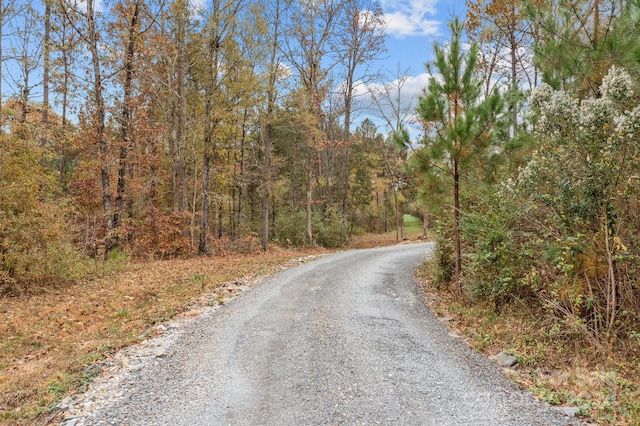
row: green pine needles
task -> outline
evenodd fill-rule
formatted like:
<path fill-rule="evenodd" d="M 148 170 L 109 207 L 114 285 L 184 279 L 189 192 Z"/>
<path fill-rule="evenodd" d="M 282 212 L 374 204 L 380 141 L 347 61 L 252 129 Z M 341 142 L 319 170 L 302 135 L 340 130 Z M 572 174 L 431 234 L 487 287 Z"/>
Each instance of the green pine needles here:
<path fill-rule="evenodd" d="M 438 188 L 449 188 L 453 226 L 454 266 L 453 276 L 457 296 L 462 294 L 460 279 L 462 268 L 462 253 L 460 231 L 460 212 L 464 207 L 464 203 L 460 196 L 461 186 L 469 175 L 475 175 L 485 162 L 487 156 L 495 153 L 496 133 L 503 110 L 504 101 L 496 89 L 487 96 L 483 91 L 484 83 L 478 69 L 479 52 L 477 45 L 473 42 L 467 51 L 462 44 L 463 24 L 456 18 L 449 24 L 452 36 L 449 45 L 434 45 L 435 61 L 426 65 L 430 76 L 429 84 L 420 98 L 417 113 L 422 121 L 425 131 L 422 147 L 415 157 L 426 181 Z"/>

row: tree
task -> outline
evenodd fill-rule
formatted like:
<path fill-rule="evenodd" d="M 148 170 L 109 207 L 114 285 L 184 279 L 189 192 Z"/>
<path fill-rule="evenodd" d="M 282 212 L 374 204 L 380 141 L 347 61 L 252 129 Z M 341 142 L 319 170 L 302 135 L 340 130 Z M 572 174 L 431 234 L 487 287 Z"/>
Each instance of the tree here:
<path fill-rule="evenodd" d="M 354 95 L 354 90 L 360 85 L 366 84 L 372 73 L 366 69 L 362 74 L 358 74 L 361 68 L 365 67 L 386 51 L 384 45 L 386 36 L 382 10 L 378 4 L 370 0 L 349 0 L 345 5 L 342 25 L 336 36 L 336 50 L 343 51 L 341 62 L 345 71 L 342 94 L 344 102 L 343 123 L 344 160 L 342 178 L 342 212 L 344 217 L 348 217 L 349 181 L 350 176 L 349 169 L 349 143 L 351 132 Z"/>
<path fill-rule="evenodd" d="M 15 0 L 0 0 L 0 134 L 2 131 L 2 127 L 4 123 L 2 108 L 3 98 L 3 93 L 2 89 L 4 81 L 4 63 L 7 58 L 5 56 L 4 41 L 5 37 L 9 37 L 13 35 L 13 32 L 7 33 L 7 29 L 13 29 L 12 21 L 16 16 L 20 15 L 25 7 L 30 4 L 26 3 L 21 6 L 17 7 Z"/>
<path fill-rule="evenodd" d="M 515 137 L 518 133 L 518 126 L 520 118 L 520 105 L 523 99 L 521 92 L 533 89 L 538 83 L 538 69 L 534 66 L 533 55 L 533 43 L 534 27 L 526 17 L 526 9 L 524 1 L 488 0 L 490 1 L 467 1 L 467 24 L 471 37 L 478 43 L 481 50 L 479 65 L 486 74 L 485 94 L 490 94 L 493 85 L 506 86 L 510 91 L 507 101 L 510 114 L 511 135 Z"/>
<path fill-rule="evenodd" d="M 407 127 L 416 105 L 411 101 L 407 102 L 402 92 L 404 86 L 409 79 L 409 70 L 401 70 L 399 65 L 393 80 L 380 85 L 372 85 L 370 91 L 374 105 L 386 123 L 389 130 L 389 134 L 385 144 L 381 145 L 383 166 L 384 173 L 389 180 L 389 190 L 393 195 L 396 237 L 398 241 L 405 238 L 404 231 L 404 203 L 403 190 L 407 180 L 405 164 L 410 143 Z"/>
<path fill-rule="evenodd" d="M 603 77 L 612 64 L 625 65 L 617 61 L 623 61 L 632 52 L 637 59 L 638 51 L 637 43 L 640 5 L 637 0 L 628 1 L 618 0 L 572 0 L 542 3 L 532 0 L 527 7 L 528 18 L 540 29 L 536 38 L 535 57 L 537 65 L 542 69 L 544 81 L 556 89 L 573 90 L 583 98 L 596 94 Z M 620 21 L 621 16 L 625 16 L 625 22 Z"/>
<path fill-rule="evenodd" d="M 471 160 L 484 156 L 494 141 L 493 131 L 502 108 L 502 101 L 496 89 L 486 97 L 483 93 L 483 81 L 478 75 L 478 45 L 472 42 L 468 53 L 463 50 L 462 41 L 463 27 L 457 17 L 450 24 L 451 40 L 448 46 L 434 45 L 435 61 L 426 65 L 430 78 L 428 86 L 419 100 L 417 112 L 425 128 L 424 149 L 421 153 L 421 159 L 426 170 L 436 173 L 443 171 L 451 183 L 453 203 L 454 275 L 455 292 L 458 297 L 462 295 L 460 276 L 462 268 L 462 252 L 460 232 L 460 215 L 462 208 L 460 197 L 460 187 Z"/>
<path fill-rule="evenodd" d="M 129 156 L 133 149 L 136 137 L 135 133 L 134 116 L 139 102 L 136 98 L 134 84 L 139 70 L 138 51 L 144 41 L 143 37 L 153 23 L 154 19 L 142 0 L 124 0 L 114 6 L 114 10 L 117 15 L 117 19 L 113 26 L 118 35 L 114 39 L 121 43 L 122 53 L 120 60 L 119 75 L 122 87 L 122 96 L 119 106 L 118 122 L 120 130 L 117 169 L 117 180 L 115 202 L 113 214 L 113 226 L 116 231 L 122 227 L 122 222 L 125 215 L 125 206 L 127 187 L 127 179 L 133 175 L 133 169 L 130 163 Z M 114 235 L 116 248 L 119 244 L 119 232 Z M 150 23 L 145 22 L 145 18 L 149 18 Z"/>
<path fill-rule="evenodd" d="M 322 106 L 327 97 L 328 85 L 328 79 L 331 69 L 335 67 L 338 62 L 338 58 L 332 58 L 328 55 L 330 51 L 330 43 L 335 32 L 342 6 L 341 2 L 334 0 L 304 0 L 296 3 L 291 3 L 288 9 L 291 24 L 286 34 L 284 55 L 296 71 L 307 100 L 303 100 L 298 105 L 307 105 L 311 114 L 315 118 L 317 125 L 317 130 L 311 134 L 307 142 L 306 153 L 307 163 L 306 192 L 306 219 L 307 241 L 310 245 L 313 241 L 312 225 L 313 187 L 313 167 L 319 146 L 325 138 L 322 129 L 323 115 Z"/>
<path fill-rule="evenodd" d="M 11 50 L 17 64 L 18 74 L 12 76 L 13 83 L 17 88 L 19 92 L 17 98 L 21 106 L 21 110 L 17 119 L 22 123 L 27 123 L 27 115 L 29 110 L 28 105 L 33 96 L 32 90 L 38 86 L 40 82 L 33 79 L 36 70 L 40 67 L 43 49 L 39 25 L 41 17 L 37 11 L 31 4 L 27 4 L 22 9 L 22 24 L 21 28 L 17 30 L 14 39 L 15 44 L 12 46 Z"/>
<path fill-rule="evenodd" d="M 283 75 L 281 59 L 279 55 L 279 45 L 281 41 L 283 27 L 284 2 L 280 0 L 274 0 L 271 4 L 265 3 L 264 10 L 272 13 L 266 18 L 265 39 L 265 44 L 267 48 L 265 52 L 264 95 L 265 105 L 259 111 L 260 133 L 262 145 L 262 168 L 261 172 L 262 206 L 261 248 L 266 251 L 269 243 L 270 201 L 272 194 L 271 188 L 272 184 L 272 171 L 271 156 L 274 133 L 274 125 L 278 94 L 277 86 L 278 80 Z"/>
<path fill-rule="evenodd" d="M 204 134 L 203 139 L 201 212 L 200 231 L 198 253 L 202 255 L 208 252 L 207 238 L 209 225 L 210 195 L 210 185 L 212 181 L 212 165 L 216 158 L 216 153 L 220 140 L 228 130 L 232 120 L 229 114 L 234 111 L 235 88 L 232 79 L 234 67 L 238 65 L 239 56 L 235 39 L 237 35 L 239 14 L 245 2 L 241 1 L 221 2 L 216 0 L 211 5 L 206 15 L 206 24 L 203 35 L 200 67 L 201 89 L 204 94 Z"/>

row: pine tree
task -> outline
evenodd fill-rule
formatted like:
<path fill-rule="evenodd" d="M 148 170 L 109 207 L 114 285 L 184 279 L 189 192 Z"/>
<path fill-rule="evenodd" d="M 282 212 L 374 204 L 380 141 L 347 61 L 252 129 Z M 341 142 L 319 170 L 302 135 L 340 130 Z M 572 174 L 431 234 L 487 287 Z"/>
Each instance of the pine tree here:
<path fill-rule="evenodd" d="M 452 38 L 448 46 L 434 45 L 435 61 L 426 65 L 430 76 L 429 84 L 419 101 L 417 112 L 425 127 L 424 149 L 420 153 L 420 160 L 426 173 L 452 183 L 454 248 L 454 277 L 456 296 L 462 296 L 460 277 L 462 266 L 462 255 L 460 231 L 460 216 L 462 205 L 460 198 L 460 186 L 466 172 L 472 168 L 471 160 L 484 156 L 493 142 L 493 131 L 496 126 L 496 120 L 503 108 L 502 99 L 495 90 L 487 96 L 483 96 L 483 82 L 478 76 L 478 48 L 476 44 L 472 44 L 468 52 L 464 51 L 462 41 L 463 25 L 456 17 L 450 24 Z"/>

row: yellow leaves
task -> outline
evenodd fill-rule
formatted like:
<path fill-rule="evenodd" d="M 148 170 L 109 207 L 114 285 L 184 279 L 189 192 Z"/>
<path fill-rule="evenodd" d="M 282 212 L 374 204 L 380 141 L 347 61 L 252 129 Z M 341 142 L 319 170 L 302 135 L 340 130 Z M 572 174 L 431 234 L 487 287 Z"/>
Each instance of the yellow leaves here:
<path fill-rule="evenodd" d="M 614 251 L 617 252 L 624 251 L 628 251 L 627 247 L 624 245 L 620 237 L 619 236 L 615 236 L 617 237 L 614 237 Z"/>

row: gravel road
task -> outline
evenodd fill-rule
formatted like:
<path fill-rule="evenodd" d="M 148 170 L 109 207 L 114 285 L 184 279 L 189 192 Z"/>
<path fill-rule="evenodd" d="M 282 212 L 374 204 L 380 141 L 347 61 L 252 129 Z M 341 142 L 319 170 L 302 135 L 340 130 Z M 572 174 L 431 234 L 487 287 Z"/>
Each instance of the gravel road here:
<path fill-rule="evenodd" d="M 502 375 L 497 365 L 479 354 L 473 352 L 428 311 L 413 279 L 413 272 L 433 248 L 429 243 L 417 243 L 384 248 L 341 252 L 289 269 L 269 278 L 229 303 L 182 326 L 170 326 L 164 341 L 153 339 L 147 346 L 162 349 L 153 356 L 129 355 L 120 372 L 97 382 L 87 394 L 69 403 L 66 426 L 106 424 L 129 425 L 490 425 L 565 425 L 579 423 L 545 404 L 538 403 Z"/>

